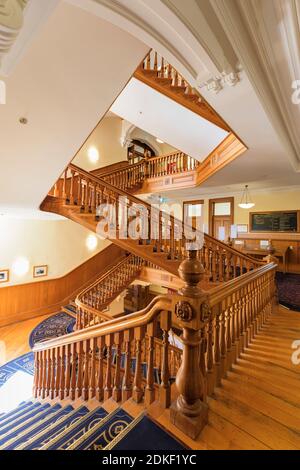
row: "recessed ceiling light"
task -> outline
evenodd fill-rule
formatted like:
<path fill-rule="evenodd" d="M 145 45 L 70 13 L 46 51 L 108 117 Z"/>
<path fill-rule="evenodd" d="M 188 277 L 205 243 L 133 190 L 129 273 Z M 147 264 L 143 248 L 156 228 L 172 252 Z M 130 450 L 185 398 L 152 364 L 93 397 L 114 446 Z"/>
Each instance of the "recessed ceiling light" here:
<path fill-rule="evenodd" d="M 97 148 L 93 146 L 92 146 L 88 148 L 87 154 L 89 159 L 91 163 L 96 163 L 99 159 L 99 152 Z"/>
<path fill-rule="evenodd" d="M 164 141 L 158 138 L 156 138 L 156 141 L 161 144 L 165 143 L 164 142 Z"/>

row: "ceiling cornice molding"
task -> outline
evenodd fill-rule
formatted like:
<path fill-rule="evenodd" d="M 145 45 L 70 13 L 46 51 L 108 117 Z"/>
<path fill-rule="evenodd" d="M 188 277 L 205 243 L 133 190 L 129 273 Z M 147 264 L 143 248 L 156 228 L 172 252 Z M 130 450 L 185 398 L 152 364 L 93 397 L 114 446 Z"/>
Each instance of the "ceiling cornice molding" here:
<path fill-rule="evenodd" d="M 0 62 L 3 55 L 8 53 L 16 40 L 19 33 L 23 25 L 23 19 L 24 9 L 29 0 L 0 0 Z"/>
<path fill-rule="evenodd" d="M 227 42 L 224 48 L 219 37 L 214 33 L 214 29 L 199 6 L 197 0 L 190 0 L 189 6 L 196 11 L 197 20 L 193 25 L 184 13 L 186 5 L 181 0 L 175 4 L 177 0 L 129 0 L 78 0 L 65 0 L 74 5 L 99 16 L 132 34 L 156 51 L 177 69 L 193 87 L 201 87 L 206 86 L 208 91 L 216 93 L 226 86 L 235 86 L 239 81 L 239 68 L 236 63 L 237 59 L 234 51 L 226 37 L 224 32 L 222 33 Z M 214 19 L 219 21 L 213 12 Z M 217 29 L 221 30 L 219 23 Z"/>
<path fill-rule="evenodd" d="M 285 0 L 279 0 L 265 4 L 260 0 L 253 0 L 230 2 L 226 0 L 209 0 L 214 9 L 246 72 L 266 112 L 285 148 L 288 157 L 295 171 L 300 172 L 300 142 L 296 128 L 299 128 L 299 120 L 294 123 L 291 117 L 292 95 L 291 81 L 289 87 L 283 87 L 280 82 L 280 69 L 276 61 L 274 50 L 273 37 L 270 29 L 272 25 L 271 21 L 271 16 L 275 20 L 279 8 L 286 4 Z M 297 0 L 291 0 L 295 11 L 299 4 Z M 283 16 L 283 25 L 287 18 Z M 262 11 L 264 7 L 269 8 L 264 12 Z M 286 52 L 290 52 L 289 47 Z M 286 69 L 283 73 L 287 73 Z"/>
<path fill-rule="evenodd" d="M 192 0 L 194 8 L 194 13 L 193 20 L 197 15 L 197 20 L 201 23 L 196 26 L 188 19 L 184 9 L 181 10 L 175 6 L 175 0 L 161 0 L 170 10 L 174 12 L 179 19 L 184 24 L 204 50 L 211 62 L 208 66 L 210 73 L 210 77 L 204 80 L 201 74 L 198 74 L 197 80 L 200 88 L 206 86 L 207 90 L 214 93 L 218 93 L 225 85 L 234 86 L 239 80 L 239 75 L 240 67 L 237 66 L 237 59 L 234 51 L 229 42 L 225 46 L 221 44 L 214 31 L 217 26 L 221 31 L 221 25 L 217 24 L 211 25 L 205 15 L 205 7 L 199 8 L 199 4 L 196 0 Z M 184 4 L 179 0 L 181 8 Z M 190 0 L 189 6 L 191 9 L 192 3 Z"/>
<path fill-rule="evenodd" d="M 177 61 L 182 64 L 193 78 L 196 79 L 197 75 L 197 71 L 192 65 L 178 50 L 171 42 L 166 39 L 160 32 L 138 16 L 133 11 L 126 7 L 121 3 L 115 0 L 87 0 L 84 2 L 81 0 L 67 0 L 68 2 L 94 14 L 99 14 L 105 19 L 112 22 L 116 25 L 120 27 L 120 22 L 117 17 L 121 18 L 126 21 L 127 25 L 123 23 L 123 28 L 129 32 L 134 33 L 131 29 L 132 25 L 135 29 L 139 29 L 148 40 L 146 43 L 152 48 L 158 49 L 160 47 L 155 47 L 155 43 L 161 46 L 177 59 Z M 109 15 L 105 14 L 104 9 L 111 13 Z M 97 10 L 97 6 L 102 7 L 101 10 Z"/>

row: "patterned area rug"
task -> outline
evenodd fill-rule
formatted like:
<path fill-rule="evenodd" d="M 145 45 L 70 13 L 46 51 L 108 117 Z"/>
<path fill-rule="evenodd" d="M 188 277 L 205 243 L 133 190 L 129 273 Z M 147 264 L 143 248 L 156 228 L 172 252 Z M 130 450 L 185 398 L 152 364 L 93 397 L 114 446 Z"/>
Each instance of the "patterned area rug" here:
<path fill-rule="evenodd" d="M 276 277 L 278 292 L 279 303 L 293 310 L 300 311 L 300 275 L 288 273 L 286 274 L 280 272 L 276 272 Z"/>
<path fill-rule="evenodd" d="M 34 328 L 30 335 L 29 340 L 30 347 L 32 348 L 36 343 L 41 342 L 67 334 L 72 332 L 76 321 L 72 316 L 64 312 L 59 313 L 54 315 L 43 321 Z"/>
<path fill-rule="evenodd" d="M 22 371 L 34 376 L 34 353 L 30 352 L 11 361 L 1 367 L 0 368 L 0 387 L 13 375 L 18 371 Z"/>

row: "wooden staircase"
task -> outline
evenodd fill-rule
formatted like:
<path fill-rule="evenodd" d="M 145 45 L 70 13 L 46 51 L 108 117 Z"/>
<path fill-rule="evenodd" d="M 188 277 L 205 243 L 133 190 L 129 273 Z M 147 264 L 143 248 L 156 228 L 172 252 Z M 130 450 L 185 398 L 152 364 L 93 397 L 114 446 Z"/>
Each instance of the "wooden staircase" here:
<path fill-rule="evenodd" d="M 166 213 L 150 205 L 126 191 L 122 190 L 100 178 L 89 173 L 74 165 L 70 164 L 42 204 L 40 210 L 60 214 L 82 225 L 115 243 L 125 250 L 177 276 L 180 262 L 185 258 L 190 243 L 195 242 L 200 246 L 199 256 L 209 278 L 214 282 L 221 282 L 232 279 L 261 265 L 262 263 L 219 241 L 208 235 L 195 230 Z M 109 218 L 106 212 L 110 209 Z M 130 235 L 133 226 L 134 234 Z"/>
<path fill-rule="evenodd" d="M 198 91 L 191 87 L 187 81 L 180 75 L 178 71 L 161 56 L 156 52 L 153 49 L 147 56 L 134 73 L 134 77 L 187 108 L 230 133 L 230 129 L 224 121 L 211 107 L 199 93 Z"/>
<path fill-rule="evenodd" d="M 208 417 L 208 424 L 196 440 L 192 440 L 170 423 L 170 410 L 159 411 L 155 409 L 151 411 L 161 425 L 192 449 L 205 450 L 298 450 L 300 446 L 300 368 L 291 362 L 292 342 L 299 339 L 300 320 L 299 313 L 290 311 L 278 306 L 262 328 L 259 334 L 254 337 L 221 381 L 220 385 L 208 399 L 209 412 Z"/>

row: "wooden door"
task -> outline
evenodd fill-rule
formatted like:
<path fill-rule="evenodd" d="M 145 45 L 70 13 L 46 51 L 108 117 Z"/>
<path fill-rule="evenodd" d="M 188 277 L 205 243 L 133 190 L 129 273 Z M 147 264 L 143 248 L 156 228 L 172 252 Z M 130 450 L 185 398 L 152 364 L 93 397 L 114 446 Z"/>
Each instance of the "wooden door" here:
<path fill-rule="evenodd" d="M 193 228 L 200 228 L 200 230 L 202 230 L 203 210 L 203 208 L 204 200 L 194 200 L 192 201 L 184 201 L 183 204 L 183 219 L 186 223 L 191 224 Z"/>
<path fill-rule="evenodd" d="M 209 233 L 215 238 L 223 241 L 227 241 L 230 236 L 231 230 L 231 226 L 234 222 L 234 198 L 230 197 L 231 198 L 227 198 L 211 199 L 209 202 Z"/>

